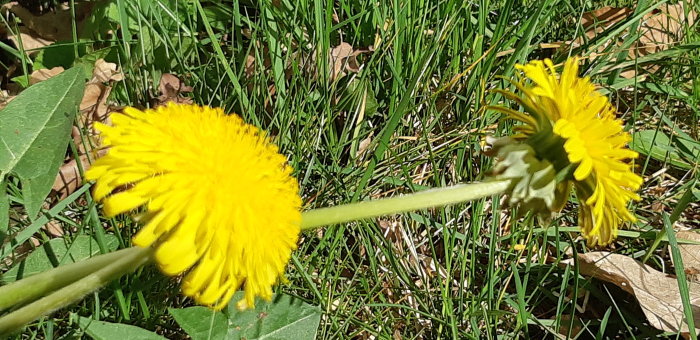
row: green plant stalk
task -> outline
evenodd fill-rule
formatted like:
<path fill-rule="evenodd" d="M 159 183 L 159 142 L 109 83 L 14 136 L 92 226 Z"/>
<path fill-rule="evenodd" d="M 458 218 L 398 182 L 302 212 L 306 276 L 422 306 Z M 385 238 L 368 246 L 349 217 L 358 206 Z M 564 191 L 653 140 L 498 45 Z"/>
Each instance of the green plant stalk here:
<path fill-rule="evenodd" d="M 45 314 L 73 303 L 93 291 L 153 260 L 154 248 L 133 247 L 93 257 L 87 260 L 55 268 L 47 271 L 15 282 L 6 286 L 0 287 L 0 310 L 36 299 L 41 296 L 46 296 L 0 318 L 0 335 L 9 333 Z M 396 197 L 354 203 L 307 211 L 302 214 L 302 229 L 307 229 L 379 216 L 448 205 L 482 198 L 501 193 L 508 188 L 510 180 L 457 185 L 449 187 L 434 189 Z"/>
<path fill-rule="evenodd" d="M 510 179 L 488 182 L 456 185 L 444 188 L 437 188 L 406 195 L 376 200 L 366 201 L 307 211 L 302 214 L 301 230 L 306 230 L 318 227 L 385 215 L 430 208 L 469 201 L 502 193 L 509 187 Z"/>
<path fill-rule="evenodd" d="M 50 312 L 66 306 L 82 298 L 87 294 L 100 288 L 123 275 L 131 272 L 143 265 L 153 260 L 155 249 L 150 247 L 146 248 L 132 247 L 121 251 L 103 255 L 98 257 L 120 253 L 119 257 L 111 263 L 48 295 L 0 318 L 0 335 L 7 335 L 28 323 Z"/>
<path fill-rule="evenodd" d="M 61 266 L 27 277 L 4 286 L 0 287 L 0 311 L 4 310 L 12 306 L 28 302 L 46 294 L 61 288 L 78 280 L 91 273 L 103 268 L 119 259 L 132 251 L 130 248 L 93 257 L 86 260 Z"/>

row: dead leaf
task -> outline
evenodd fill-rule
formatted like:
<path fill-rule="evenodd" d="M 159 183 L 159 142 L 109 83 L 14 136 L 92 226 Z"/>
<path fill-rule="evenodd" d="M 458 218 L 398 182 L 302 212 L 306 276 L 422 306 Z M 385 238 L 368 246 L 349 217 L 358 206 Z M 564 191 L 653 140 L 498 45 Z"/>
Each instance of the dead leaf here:
<path fill-rule="evenodd" d="M 124 79 L 123 73 L 117 70 L 118 67 L 116 63 L 107 62 L 103 59 L 98 59 L 95 63 L 93 74 L 93 81 L 102 82 L 116 81 L 120 81 Z"/>
<path fill-rule="evenodd" d="M 640 29 L 642 34 L 637 44 L 638 50 L 640 55 L 646 55 L 659 52 L 667 49 L 682 39 L 684 34 L 683 28 L 686 21 L 689 27 L 692 27 L 696 15 L 694 11 L 690 11 L 688 17 L 685 16 L 684 5 L 683 1 L 673 5 L 666 4 L 655 11 L 644 16 Z"/>
<path fill-rule="evenodd" d="M 15 95 L 10 95 L 8 91 L 7 90 L 3 90 L 1 91 L 0 92 L 0 110 L 4 109 L 5 106 L 12 100 L 17 96 Z"/>
<path fill-rule="evenodd" d="M 65 233 L 61 224 L 61 223 L 55 220 L 51 220 L 41 228 L 45 230 L 46 231 L 52 236 L 56 237 L 60 237 L 64 235 Z"/>
<path fill-rule="evenodd" d="M 40 82 L 59 74 L 64 71 L 63 67 L 58 66 L 50 69 L 44 69 L 36 70 L 30 75 L 29 80 L 29 84 L 32 85 Z"/>
<path fill-rule="evenodd" d="M 558 331 L 560 335 L 566 336 L 571 335 L 571 338 L 577 338 L 579 334 L 583 329 L 584 324 L 581 319 L 581 318 L 576 315 L 573 315 L 573 323 L 571 322 L 572 318 L 572 315 L 568 314 L 561 314 L 561 320 L 560 325 Z M 572 324 L 572 328 L 569 331 L 569 325 Z"/>
<path fill-rule="evenodd" d="M 367 137 L 360 141 L 356 155 L 356 158 L 361 158 L 365 154 L 373 139 L 373 135 L 374 133 L 372 130 L 369 135 Z"/>
<path fill-rule="evenodd" d="M 245 72 L 246 77 L 251 78 L 255 75 L 256 65 L 255 67 L 256 61 L 256 59 L 254 55 L 254 51 L 251 49 L 250 53 L 246 55 Z"/>
<path fill-rule="evenodd" d="M 678 231 L 676 235 L 679 242 L 678 247 L 683 263 L 684 268 L 689 277 L 694 281 L 699 281 L 700 267 L 700 245 L 684 243 L 680 243 L 680 241 L 685 240 L 700 242 L 700 233 L 693 231 Z"/>
<path fill-rule="evenodd" d="M 52 192 L 54 196 L 60 200 L 65 198 L 79 188 L 83 184 L 83 180 L 80 174 L 78 164 L 75 159 L 71 159 L 71 160 L 63 164 L 60 168 L 56 178 L 52 187 Z M 91 164 L 87 155 L 80 156 L 81 165 L 84 171 L 90 168 Z M 99 150 L 92 156 L 91 160 L 93 161 L 97 158 L 105 154 L 107 150 Z"/>
<path fill-rule="evenodd" d="M 635 10 L 625 7 L 619 8 L 608 6 L 596 10 L 584 13 L 581 18 L 581 25 L 585 30 L 585 34 L 589 39 L 593 39 L 596 35 L 601 33 L 628 17 Z"/>
<path fill-rule="evenodd" d="M 697 16 L 695 12 L 691 10 L 686 18 L 683 1 L 674 5 L 666 4 L 643 16 L 638 29 L 640 36 L 631 48 L 627 59 L 632 59 L 666 50 L 683 39 L 683 26 L 692 26 Z M 584 35 L 590 40 L 633 15 L 634 11 L 632 8 L 607 6 L 597 10 L 584 13 L 581 19 L 581 24 L 584 30 Z M 620 47 L 623 42 L 621 38 L 617 40 L 608 40 L 592 53 L 591 57 L 595 57 L 597 53 L 603 53 L 612 43 Z M 623 78 L 634 78 L 637 74 L 633 69 L 620 73 Z M 643 66 L 647 72 L 654 72 L 660 68 L 656 65 L 652 64 Z M 574 47 L 583 44 L 584 40 L 580 38 L 573 42 Z M 624 37 L 630 32 L 623 32 Z"/>
<path fill-rule="evenodd" d="M 109 108 L 106 101 L 113 87 L 104 85 L 101 83 L 88 83 L 86 86 L 83 98 L 80 105 L 82 127 L 91 127 L 93 122 L 97 121 L 105 123 L 108 122 L 108 114 Z"/>
<path fill-rule="evenodd" d="M 6 4 L 2 6 L 2 13 L 11 12 L 19 18 L 24 26 L 37 34 L 37 36 L 53 42 L 72 39 L 72 11 L 69 5 L 65 4 L 59 5 L 56 9 L 41 15 L 36 15 L 21 5 L 17 0 Z M 85 2 L 76 2 L 74 11 L 78 32 L 81 31 L 84 21 L 87 18 L 96 2 Z"/>
<path fill-rule="evenodd" d="M 187 97 L 181 97 L 180 94 L 185 93 L 189 93 L 193 91 L 193 87 L 185 85 L 183 81 L 174 74 L 167 73 L 163 73 L 160 80 L 159 87 L 161 94 L 157 99 L 159 105 L 172 101 L 178 103 L 184 103 L 188 104 L 192 103 L 192 99 Z"/>
<path fill-rule="evenodd" d="M 93 122 L 109 123 L 109 108 L 106 101 L 112 89 L 111 82 L 123 80 L 123 73 L 117 69 L 117 64 L 107 62 L 103 59 L 98 59 L 93 70 L 93 76 L 86 86 L 83 98 L 80 105 L 82 127 L 86 127 L 91 128 Z"/>
<path fill-rule="evenodd" d="M 645 315 L 652 326 L 658 329 L 669 332 L 688 332 L 688 325 L 683 321 L 684 313 L 676 278 L 656 270 L 627 256 L 605 252 L 592 252 L 578 255 L 578 262 L 581 274 L 594 277 L 614 284 L 636 297 Z M 695 325 L 700 325 L 700 284 L 688 282 L 690 299 L 693 310 Z M 573 265 L 573 259 L 562 261 L 562 264 Z"/>
<path fill-rule="evenodd" d="M 330 77 L 331 81 L 341 78 L 349 72 L 358 73 L 360 66 L 357 60 L 357 56 L 368 51 L 360 49 L 356 50 L 349 44 L 343 41 L 341 44 L 331 49 L 330 54 Z"/>
<path fill-rule="evenodd" d="M 32 56 L 38 53 L 40 48 L 51 45 L 53 41 L 41 38 L 37 33 L 33 31 L 28 28 L 21 26 L 23 27 L 19 27 L 19 34 L 10 34 L 6 37 L 11 41 L 12 41 L 15 47 L 19 49 L 21 47 L 25 52 L 28 56 Z"/>

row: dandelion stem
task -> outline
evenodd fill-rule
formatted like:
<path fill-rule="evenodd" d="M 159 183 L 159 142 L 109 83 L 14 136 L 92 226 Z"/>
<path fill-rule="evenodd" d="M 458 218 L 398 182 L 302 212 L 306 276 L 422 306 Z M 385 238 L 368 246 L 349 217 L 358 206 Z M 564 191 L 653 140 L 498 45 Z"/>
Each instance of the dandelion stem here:
<path fill-rule="evenodd" d="M 379 216 L 429 208 L 469 201 L 501 193 L 508 188 L 510 181 L 506 180 L 488 182 L 456 185 L 449 187 L 428 190 L 400 196 L 376 200 L 365 201 L 306 211 L 302 215 L 301 229 L 305 230 L 323 226 Z"/>
<path fill-rule="evenodd" d="M 28 302 L 55 290 L 63 287 L 87 275 L 100 269 L 122 257 L 129 250 L 125 249 L 118 251 L 96 256 L 86 260 L 74 263 L 63 265 L 28 277 L 0 287 L 0 311 L 4 310 L 12 306 Z"/>
<path fill-rule="evenodd" d="M 42 298 L 0 318 L 0 335 L 5 335 L 50 312 L 68 305 L 78 300 L 87 294 L 100 288 L 121 276 L 135 270 L 153 259 L 154 249 L 150 248 L 131 247 L 120 251 L 98 256 L 92 259 L 105 257 L 109 255 L 119 255 L 110 258 L 111 262 L 107 264 L 103 264 L 100 268 L 76 281 Z M 96 267 L 97 261 L 92 261 L 90 267 Z M 85 264 L 88 260 L 79 264 Z M 25 281 L 21 279 L 18 283 Z"/>

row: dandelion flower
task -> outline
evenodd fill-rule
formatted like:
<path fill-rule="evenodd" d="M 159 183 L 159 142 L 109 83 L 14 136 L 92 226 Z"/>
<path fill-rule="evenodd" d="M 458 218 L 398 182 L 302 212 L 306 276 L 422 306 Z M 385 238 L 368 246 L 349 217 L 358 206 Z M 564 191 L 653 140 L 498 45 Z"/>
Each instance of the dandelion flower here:
<path fill-rule="evenodd" d="M 85 175 L 88 180 L 96 180 L 94 191 L 95 199 L 103 202 L 105 215 L 112 216 L 142 207 L 145 225 L 133 238 L 133 243 L 139 247 L 155 247 L 155 260 L 163 273 L 173 276 L 185 273 L 181 290 L 200 304 L 220 310 L 227 304 L 237 289 L 244 287 L 246 297 L 237 303 L 239 308 L 253 307 L 255 297 L 271 298 L 273 285 L 281 278 L 298 239 L 301 218 L 298 185 L 285 158 L 259 129 L 242 121 L 238 115 L 226 115 L 221 109 L 188 105 L 169 104 L 158 108 L 143 111 L 133 108 L 126 108 L 123 114 L 112 114 L 113 126 L 98 125 L 105 145 L 110 147 L 107 155 L 97 160 Z"/>
<path fill-rule="evenodd" d="M 625 147 L 631 139 L 630 134 L 623 130 L 623 122 L 615 117 L 616 111 L 607 98 L 598 92 L 588 78 L 578 77 L 578 58 L 568 58 L 560 76 L 550 59 L 532 61 L 525 65 L 516 66 L 530 82 L 524 79 L 514 84 L 522 95 L 500 90 L 504 96 L 520 104 L 524 108 L 525 113 L 501 107 L 491 107 L 525 124 L 515 128 L 519 132 L 512 137 L 527 144 L 533 148 L 539 158 L 550 162 L 558 172 L 567 172 L 566 181 L 573 183 L 580 201 L 579 224 L 589 244 L 606 245 L 616 237 L 619 226 L 623 221 L 635 222 L 635 216 L 626 208 L 630 200 L 640 200 L 636 192 L 642 184 L 642 178 L 634 173 L 629 160 L 637 157 L 637 153 Z"/>

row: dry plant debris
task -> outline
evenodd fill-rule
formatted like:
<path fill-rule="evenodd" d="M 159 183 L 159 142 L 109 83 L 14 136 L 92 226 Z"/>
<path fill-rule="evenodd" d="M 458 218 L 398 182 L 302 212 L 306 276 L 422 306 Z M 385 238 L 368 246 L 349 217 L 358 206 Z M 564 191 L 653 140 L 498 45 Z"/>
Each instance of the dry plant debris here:
<path fill-rule="evenodd" d="M 665 4 L 643 16 L 638 29 L 639 37 L 632 47 L 628 58 L 633 59 L 665 50 L 682 41 L 685 33 L 683 29 L 683 22 L 688 22 L 691 26 L 697 18 L 695 11 L 690 11 L 688 17 L 685 14 L 683 1 L 676 4 Z M 596 10 L 584 13 L 581 19 L 581 23 L 587 39 L 594 39 L 600 34 L 632 16 L 634 12 L 633 8 L 607 6 Z M 622 40 L 609 40 L 599 47 L 596 52 L 603 53 L 610 44 L 622 45 Z M 635 71 L 622 72 L 621 76 L 631 78 L 635 76 Z M 650 72 L 655 72 L 659 67 L 652 65 L 645 69 Z M 583 39 L 579 38 L 572 43 L 576 46 L 583 44 Z M 593 52 L 591 58 L 597 55 Z"/>
<path fill-rule="evenodd" d="M 578 262 L 581 274 L 592 277 L 612 283 L 634 296 L 637 300 L 649 322 L 654 327 L 662 331 L 688 333 L 688 327 L 684 320 L 684 314 L 681 297 L 676 278 L 652 268 L 628 256 L 601 251 L 582 254 L 578 255 Z M 689 281 L 689 298 L 694 311 L 700 310 L 700 284 Z M 695 325 L 700 325 L 700 313 L 695 312 L 694 317 Z M 574 259 L 561 261 L 569 265 L 574 265 Z"/>
<path fill-rule="evenodd" d="M 59 5 L 55 11 L 51 11 L 40 15 L 36 15 L 29 10 L 22 6 L 21 1 L 14 1 L 3 5 L 1 12 L 5 15 L 10 12 L 19 18 L 26 29 L 23 31 L 33 40 L 42 39 L 40 40 L 53 42 L 72 39 L 72 19 L 71 8 L 67 3 Z M 78 32 L 80 32 L 84 21 L 91 12 L 95 2 L 75 2 L 75 14 Z"/>
<path fill-rule="evenodd" d="M 700 233 L 690 230 L 685 231 L 680 231 L 675 234 L 678 240 L 678 246 L 683 262 L 684 269 L 689 279 L 696 282 L 700 282 L 700 244 L 684 243 L 681 242 L 685 240 L 697 242 L 700 242 Z"/>
<path fill-rule="evenodd" d="M 160 79 L 159 86 L 160 96 L 156 98 L 156 105 L 162 105 L 168 102 L 172 102 L 188 104 L 192 104 L 193 102 L 191 98 L 181 96 L 181 94 L 193 92 L 193 87 L 185 85 L 184 81 L 177 77 L 176 75 L 168 73 L 163 73 Z"/>

